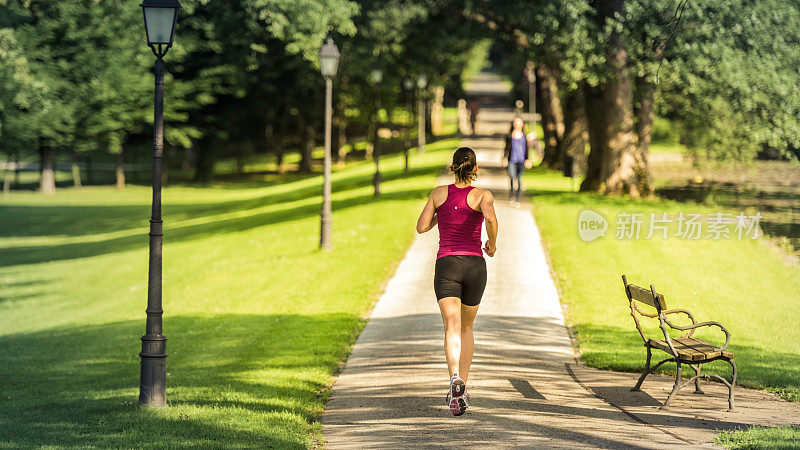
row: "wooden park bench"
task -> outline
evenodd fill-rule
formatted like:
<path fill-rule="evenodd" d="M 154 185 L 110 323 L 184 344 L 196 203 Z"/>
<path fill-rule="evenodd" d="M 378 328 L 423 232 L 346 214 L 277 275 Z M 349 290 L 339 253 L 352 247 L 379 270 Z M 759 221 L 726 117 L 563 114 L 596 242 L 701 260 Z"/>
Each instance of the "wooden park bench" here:
<path fill-rule="evenodd" d="M 664 296 L 656 292 L 652 284 L 649 290 L 633 284 L 629 284 L 624 274 L 622 278 L 629 303 L 631 315 L 648 351 L 645 368 L 636 384 L 631 390 L 638 391 L 647 375 L 651 373 L 666 362 L 674 362 L 678 365 L 674 387 L 661 408 L 666 408 L 680 389 L 694 382 L 696 393 L 703 393 L 699 384 L 699 379 L 717 379 L 729 388 L 729 412 L 734 410 L 733 388 L 736 382 L 737 370 L 733 353 L 727 350 L 730 340 L 730 333 L 722 324 L 712 321 L 697 323 L 693 315 L 685 309 L 667 310 Z M 725 335 L 725 343 L 720 347 L 699 339 L 692 337 L 695 329 L 707 326 L 717 326 Z M 732 366 L 731 382 L 720 376 L 700 373 L 702 365 L 716 360 L 724 360 Z M 663 333 L 663 339 L 648 339 L 640 326 L 639 317 L 658 318 L 659 326 Z M 667 317 L 672 314 L 686 314 L 693 324 L 686 326 L 679 326 L 670 322 Z M 652 349 L 662 350 L 671 356 L 652 367 L 650 367 Z M 695 372 L 695 376 L 682 383 L 682 364 L 689 366 Z M 685 332 L 680 337 L 671 338 L 668 332 L 668 328 Z M 655 308 L 655 313 L 647 313 L 639 309 L 639 303 Z"/>

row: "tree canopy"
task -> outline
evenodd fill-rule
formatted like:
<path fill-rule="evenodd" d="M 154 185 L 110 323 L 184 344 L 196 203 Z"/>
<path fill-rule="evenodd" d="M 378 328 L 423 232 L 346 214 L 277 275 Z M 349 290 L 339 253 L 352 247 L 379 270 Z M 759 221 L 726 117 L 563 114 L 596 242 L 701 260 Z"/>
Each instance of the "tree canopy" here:
<path fill-rule="evenodd" d="M 450 100 L 461 95 L 461 74 L 473 61 L 476 49 L 490 40 L 507 55 L 503 67 L 519 85 L 526 60 L 536 63 L 546 142 L 546 164 L 559 168 L 566 154 L 582 155 L 587 135 L 595 156 L 589 158 L 585 188 L 609 192 L 648 193 L 647 149 L 654 112 L 678 122 L 682 141 L 694 151 L 718 158 L 750 159 L 765 150 L 796 159 L 800 142 L 797 48 L 800 37 L 798 4 L 773 0 L 712 0 L 701 2 L 682 0 L 549 0 L 533 3 L 492 0 L 250 0 L 231 2 L 183 1 L 175 42 L 167 57 L 165 136 L 169 151 L 187 149 L 199 179 L 209 178 L 215 158 L 257 152 L 282 153 L 284 148 L 307 148 L 321 129 L 323 80 L 319 74 L 318 51 L 327 35 L 334 36 L 342 54 L 336 85 L 336 119 L 341 133 L 364 133 L 369 123 L 373 90 L 367 76 L 373 64 L 381 64 L 385 73 L 380 89 L 387 110 L 403 103 L 402 80 L 425 72 L 432 85 L 444 86 Z M 0 151 L 34 154 L 50 151 L 75 154 L 120 153 L 133 142 L 146 142 L 152 120 L 152 57 L 145 45 L 139 0 L 61 2 L 54 0 L 0 0 L 0 147 Z"/>

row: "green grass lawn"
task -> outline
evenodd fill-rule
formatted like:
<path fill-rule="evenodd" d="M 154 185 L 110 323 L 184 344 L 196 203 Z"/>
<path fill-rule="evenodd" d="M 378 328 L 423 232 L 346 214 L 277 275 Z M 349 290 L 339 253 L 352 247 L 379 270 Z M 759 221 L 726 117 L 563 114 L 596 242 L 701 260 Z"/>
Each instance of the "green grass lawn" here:
<path fill-rule="evenodd" d="M 374 167 L 370 162 L 357 162 L 333 174 L 333 251 L 318 251 L 321 177 L 292 175 L 256 182 L 219 184 L 212 187 L 170 186 L 164 190 L 164 329 L 167 337 L 168 409 L 137 408 L 140 340 L 145 320 L 147 268 L 147 223 L 151 190 L 133 185 L 121 193 L 109 187 L 86 187 L 80 191 L 61 189 L 50 198 L 31 192 L 14 193 L 0 204 L 0 447 L 63 446 L 109 447 L 180 446 L 263 448 L 311 446 L 323 439 L 319 419 L 332 378 L 348 353 L 381 286 L 413 238 L 415 219 L 437 175 L 459 141 L 451 139 L 429 144 L 427 153 L 412 158 L 412 170 L 404 175 L 400 155 L 383 158 L 384 180 L 381 199 L 372 197 L 371 179 Z"/>
<path fill-rule="evenodd" d="M 723 323 L 732 333 L 730 348 L 739 367 L 738 384 L 769 390 L 789 400 L 800 401 L 800 285 L 800 268 L 786 262 L 778 250 L 761 240 L 715 239 L 690 240 L 674 236 L 678 224 L 673 222 L 666 241 L 657 236 L 646 240 L 651 211 L 659 217 L 665 212 L 673 219 L 681 212 L 707 214 L 725 210 L 670 201 L 630 199 L 569 192 L 570 180 L 555 172 L 535 170 L 526 173 L 526 186 L 532 197 L 536 218 L 552 263 L 568 322 L 578 341 L 583 361 L 592 367 L 625 371 L 642 371 L 645 360 L 645 350 L 631 318 L 620 275 L 626 273 L 629 282 L 647 287 L 652 283 L 665 296 L 668 308 L 687 308 L 700 321 L 714 320 Z M 585 243 L 578 235 L 578 216 L 586 208 L 602 214 L 610 224 L 606 236 Z M 644 213 L 640 240 L 615 239 L 619 213 Z M 699 329 L 695 336 L 721 344 L 725 337 L 714 328 Z M 703 366 L 704 371 L 729 377 L 731 368 L 722 361 Z M 653 320 L 644 327 L 648 337 L 658 338 L 657 320 Z M 674 373 L 675 365 L 666 365 L 666 373 Z"/>
<path fill-rule="evenodd" d="M 700 321 L 713 320 L 723 323 L 732 333 L 730 348 L 735 354 L 739 370 L 739 383 L 746 386 L 768 389 L 794 401 L 800 401 L 800 317 L 797 306 L 800 301 L 800 269 L 784 261 L 778 251 L 759 240 L 718 239 L 685 239 L 674 236 L 677 223 L 672 223 L 669 239 L 647 238 L 650 212 L 674 218 L 680 213 L 714 213 L 720 209 L 667 201 L 629 199 L 568 192 L 569 180 L 553 172 L 531 171 L 526 179 L 528 189 L 532 193 L 536 216 L 551 259 L 570 324 L 576 333 L 584 361 L 594 367 L 636 372 L 643 368 L 645 351 L 630 314 L 620 275 L 626 274 L 630 282 L 645 286 L 652 283 L 666 298 L 668 308 L 686 308 Z M 591 242 L 582 242 L 577 233 L 578 216 L 583 209 L 591 209 L 603 215 L 610 224 L 605 236 Z M 615 235 L 618 213 L 645 213 L 640 240 L 616 239 Z M 694 335 L 719 343 L 724 342 L 724 336 L 707 327 Z M 726 363 L 712 363 L 706 369 L 715 373 L 728 375 L 730 371 Z M 650 335 L 657 337 L 657 323 L 651 323 L 647 329 Z"/>
<path fill-rule="evenodd" d="M 746 430 L 727 431 L 722 433 L 716 441 L 727 448 L 738 449 L 796 449 L 800 448 L 800 427 L 765 428 L 763 427 L 753 427 Z"/>

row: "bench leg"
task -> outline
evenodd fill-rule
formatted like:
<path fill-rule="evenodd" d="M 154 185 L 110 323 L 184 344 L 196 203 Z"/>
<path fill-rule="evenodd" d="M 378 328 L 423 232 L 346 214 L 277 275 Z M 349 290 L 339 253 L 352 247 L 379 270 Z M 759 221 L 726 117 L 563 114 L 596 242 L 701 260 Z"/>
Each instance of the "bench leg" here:
<path fill-rule="evenodd" d="M 731 382 L 729 386 L 729 411 L 734 411 L 734 399 L 733 390 L 736 383 L 737 375 L 737 366 L 733 360 L 727 360 L 731 365 L 733 370 L 732 375 Z"/>
<path fill-rule="evenodd" d="M 697 364 L 696 367 L 692 366 L 691 365 L 692 368 L 695 372 L 697 379 L 696 377 L 694 381 L 695 387 L 695 393 L 700 394 L 704 394 L 704 392 L 701 388 L 699 384 L 700 374 L 700 372 L 702 364 Z"/>
<path fill-rule="evenodd" d="M 682 368 L 679 360 L 677 363 L 677 370 L 675 383 L 671 392 L 667 398 L 664 403 L 659 409 L 666 409 L 673 398 L 676 394 L 680 388 L 681 384 L 681 380 Z"/>
<path fill-rule="evenodd" d="M 647 375 L 649 374 L 650 370 L 651 354 L 652 352 L 650 347 L 647 347 L 647 352 L 646 363 L 645 368 L 637 382 L 635 386 L 630 391 L 639 391 L 642 384 Z"/>

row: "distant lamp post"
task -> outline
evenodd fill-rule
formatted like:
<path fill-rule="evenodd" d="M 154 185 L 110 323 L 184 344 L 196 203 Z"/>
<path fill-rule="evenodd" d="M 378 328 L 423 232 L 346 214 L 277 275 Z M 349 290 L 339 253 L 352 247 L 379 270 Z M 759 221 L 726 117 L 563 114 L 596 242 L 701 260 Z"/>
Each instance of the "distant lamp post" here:
<path fill-rule="evenodd" d="M 335 76 L 337 72 L 340 53 L 332 38 L 328 37 L 320 52 L 320 68 L 326 84 L 325 115 L 325 148 L 324 165 L 323 188 L 323 198 L 321 210 L 320 241 L 320 248 L 326 250 L 330 249 L 332 245 L 331 238 L 332 215 L 331 210 L 331 132 L 332 110 L 332 80 Z"/>
<path fill-rule="evenodd" d="M 424 152 L 426 143 L 425 136 L 425 114 L 424 91 L 427 85 L 427 78 L 424 73 L 418 75 L 417 82 L 417 87 L 419 88 L 418 103 L 418 152 Z"/>
<path fill-rule="evenodd" d="M 155 68 L 155 86 L 153 156 L 153 191 L 149 238 L 149 269 L 146 332 L 141 338 L 142 343 L 139 406 L 162 407 L 166 406 L 166 338 L 162 333 L 162 251 L 163 223 L 161 219 L 161 191 L 163 148 L 163 91 L 165 67 L 163 57 L 172 45 L 180 6 L 177 0 L 143 0 L 141 5 L 144 18 L 147 42 L 156 57 Z"/>
<path fill-rule="evenodd" d="M 412 102 L 414 82 L 411 78 L 406 78 L 404 81 L 404 85 L 406 97 L 406 102 L 407 118 L 405 130 L 404 160 L 405 158 L 404 172 L 408 172 L 409 168 L 409 150 L 411 146 L 411 142 L 410 129 L 413 123 L 413 115 Z"/>
<path fill-rule="evenodd" d="M 381 107 L 380 94 L 380 84 L 383 78 L 383 71 L 381 65 L 376 62 L 371 69 L 370 74 L 370 80 L 374 86 L 374 110 L 373 154 L 376 170 L 373 178 L 374 190 L 374 196 L 380 196 L 380 187 L 381 177 L 379 164 L 380 160 L 379 116 Z"/>
<path fill-rule="evenodd" d="M 535 113 L 536 109 L 536 101 L 535 84 L 536 80 L 535 67 L 533 61 L 528 61 L 526 64 L 525 74 L 528 82 L 529 96 L 529 109 L 530 121 L 529 125 L 532 131 L 535 131 L 536 119 Z"/>

